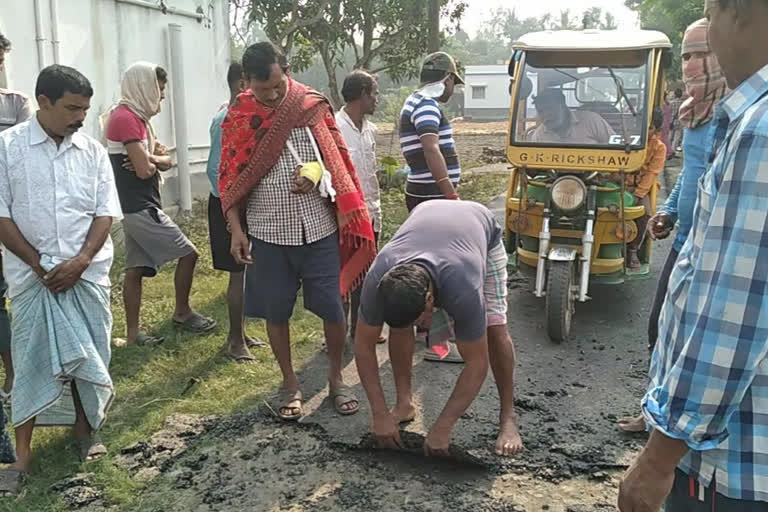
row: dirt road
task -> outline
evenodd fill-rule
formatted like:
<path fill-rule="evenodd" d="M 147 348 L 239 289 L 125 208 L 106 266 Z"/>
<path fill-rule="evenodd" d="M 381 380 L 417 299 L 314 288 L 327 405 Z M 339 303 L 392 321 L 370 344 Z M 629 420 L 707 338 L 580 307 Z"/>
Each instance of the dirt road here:
<path fill-rule="evenodd" d="M 414 357 L 414 388 L 421 412 L 404 434 L 414 451 L 405 453 L 382 452 L 371 448 L 367 433 L 369 409 L 364 399 L 359 415 L 342 419 L 330 411 L 324 379 L 325 358 L 322 352 L 304 368 L 301 375 L 308 413 L 301 423 L 292 426 L 275 421 L 268 405 L 247 415 L 224 419 L 193 419 L 190 426 L 183 420 L 125 455 L 139 478 L 155 479 L 135 510 L 231 511 L 240 510 L 269 511 L 539 511 L 580 512 L 614 510 L 619 476 L 645 439 L 618 434 L 615 426 L 616 417 L 636 412 L 647 374 L 646 320 L 655 283 L 653 279 L 614 287 L 591 287 L 591 303 L 578 306 L 571 342 L 555 346 L 546 337 L 543 321 L 543 303 L 528 292 L 530 282 L 516 274 L 510 277 L 509 327 L 518 349 L 517 402 L 521 430 L 527 451 L 519 457 L 501 460 L 490 452 L 497 431 L 498 397 L 490 375 L 480 396 L 457 426 L 454 435 L 455 458 L 447 461 L 427 459 L 419 454 L 419 442 L 449 395 L 460 367 L 425 363 Z M 378 352 L 385 391 L 392 397 L 391 375 L 385 346 Z M 346 378 L 363 399 L 350 352 L 347 356 Z M 658 270 L 668 247 L 668 242 L 655 247 L 654 275 Z"/>

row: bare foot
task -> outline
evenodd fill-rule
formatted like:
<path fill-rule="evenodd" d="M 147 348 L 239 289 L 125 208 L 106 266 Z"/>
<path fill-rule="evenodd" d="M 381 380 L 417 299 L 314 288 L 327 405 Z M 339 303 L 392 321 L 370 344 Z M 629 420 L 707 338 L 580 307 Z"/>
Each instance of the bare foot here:
<path fill-rule="evenodd" d="M 630 433 L 637 433 L 646 431 L 646 424 L 644 416 L 641 413 L 637 416 L 631 417 L 625 417 L 618 420 L 617 425 L 619 429 L 623 432 Z"/>
<path fill-rule="evenodd" d="M 500 432 L 495 445 L 495 453 L 500 456 L 512 456 L 518 454 L 524 450 L 523 443 L 516 424 L 516 420 L 514 418 L 504 422 L 500 428 Z"/>
<path fill-rule="evenodd" d="M 402 405 L 398 404 L 391 410 L 391 413 L 398 424 L 407 423 L 411 422 L 415 419 L 416 411 L 415 407 L 412 402 L 406 405 Z"/>

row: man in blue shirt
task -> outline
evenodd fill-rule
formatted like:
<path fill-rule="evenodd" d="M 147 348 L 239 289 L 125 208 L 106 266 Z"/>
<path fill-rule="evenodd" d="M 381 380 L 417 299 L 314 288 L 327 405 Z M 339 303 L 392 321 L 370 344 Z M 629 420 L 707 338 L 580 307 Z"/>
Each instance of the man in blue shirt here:
<path fill-rule="evenodd" d="M 652 352 L 658 337 L 658 323 L 670 275 L 691 229 L 699 182 L 707 167 L 707 139 L 711 126 L 716 104 L 727 92 L 727 85 L 717 58 L 712 51 L 708 39 L 708 20 L 702 19 L 688 26 L 682 42 L 683 78 L 688 96 L 681 108 L 678 120 L 684 129 L 683 144 L 683 167 L 675 185 L 664 205 L 648 223 L 649 235 L 656 240 L 666 239 L 678 223 L 677 233 L 660 275 L 648 323 L 648 348 Z M 637 416 L 624 418 L 618 421 L 618 428 L 625 432 L 642 432 L 647 428 L 643 414 Z"/>
<path fill-rule="evenodd" d="M 659 338 L 652 357 L 649 388 L 641 406 L 652 431 L 648 443 L 625 476 L 620 488 L 618 508 L 623 512 L 656 512 L 666 500 L 665 512 L 700 511 L 756 511 L 768 508 L 768 423 L 765 418 L 768 402 L 768 210 L 768 81 L 768 2 L 764 0 L 706 0 L 705 12 L 709 22 L 709 40 L 732 90 L 717 106 L 707 141 L 709 167 L 699 183 L 692 228 L 671 274 L 659 326 Z"/>
<path fill-rule="evenodd" d="M 213 119 L 209 130 L 211 143 L 207 167 L 207 175 L 210 182 L 210 195 L 208 205 L 209 232 L 213 264 L 214 269 L 229 272 L 230 276 L 227 292 L 227 300 L 229 315 L 229 334 L 227 340 L 228 357 L 238 362 L 251 362 L 255 360 L 248 347 L 265 346 L 263 342 L 245 335 L 243 305 L 244 275 L 244 266 L 236 263 L 230 252 L 231 246 L 231 235 L 224 216 L 219 196 L 218 179 L 221 154 L 221 124 L 226 116 L 228 108 L 245 89 L 241 64 L 233 61 L 228 69 L 227 80 L 231 95 L 229 105 L 223 105 Z"/>

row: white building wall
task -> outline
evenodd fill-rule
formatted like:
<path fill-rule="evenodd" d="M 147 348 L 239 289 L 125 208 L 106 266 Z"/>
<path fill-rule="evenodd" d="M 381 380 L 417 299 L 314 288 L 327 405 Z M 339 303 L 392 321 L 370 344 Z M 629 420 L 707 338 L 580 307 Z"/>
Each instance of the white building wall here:
<path fill-rule="evenodd" d="M 496 118 L 502 115 L 504 111 L 509 109 L 509 78 L 506 65 L 498 65 L 496 66 L 467 66 L 465 76 L 465 116 L 469 116 L 480 120 L 485 119 Z M 485 99 L 477 99 L 473 98 L 473 88 L 478 86 L 485 86 Z"/>
<path fill-rule="evenodd" d="M 76 68 L 89 78 L 94 88 L 94 94 L 84 130 L 95 138 L 100 136 L 99 116 L 119 98 L 121 74 L 133 61 L 144 60 L 156 63 L 168 70 L 170 80 L 184 80 L 186 96 L 187 121 L 193 177 L 193 191 L 200 195 L 207 192 L 204 174 L 209 142 L 208 130 L 211 118 L 229 95 L 225 80 L 230 58 L 229 16 L 227 0 L 166 0 L 167 7 L 194 12 L 200 7 L 207 19 L 201 22 L 172 12 L 164 14 L 160 11 L 113 0 L 58 0 L 58 16 L 60 63 Z M 34 0 L 0 0 L 0 31 L 11 40 L 13 47 L 6 60 L 6 86 L 33 96 L 37 75 L 42 67 L 38 61 L 36 37 Z M 162 112 L 152 120 L 160 141 L 175 148 L 173 125 L 173 96 L 170 84 Z M 185 77 L 174 76 L 169 53 L 168 26 L 171 22 L 181 26 Z M 39 0 L 43 29 L 45 65 L 53 64 L 51 0 Z M 169 205 L 179 200 L 175 169 L 165 175 L 167 179 L 163 192 L 164 204 Z"/>

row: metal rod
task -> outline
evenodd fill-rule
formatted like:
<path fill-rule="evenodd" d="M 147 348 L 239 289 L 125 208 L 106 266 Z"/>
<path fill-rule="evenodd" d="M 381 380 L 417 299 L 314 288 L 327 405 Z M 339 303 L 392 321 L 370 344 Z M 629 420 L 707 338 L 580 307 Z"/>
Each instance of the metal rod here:
<path fill-rule="evenodd" d="M 594 240 L 594 234 L 593 234 L 595 219 L 597 186 L 591 186 L 587 197 L 588 209 L 586 226 L 582 241 L 582 266 L 580 279 L 579 298 L 579 302 L 587 302 L 587 297 L 591 265 L 591 258 Z"/>
<path fill-rule="evenodd" d="M 192 18 L 201 23 L 205 18 L 205 14 L 185 10 L 169 6 L 164 8 L 157 4 L 144 0 L 116 0 L 117 3 L 122 3 L 154 10 L 170 14 Z"/>
<path fill-rule="evenodd" d="M 44 44 L 46 40 L 43 34 L 43 25 L 41 8 L 40 4 L 41 0 L 34 0 L 34 7 L 36 39 L 39 71 L 42 71 L 46 66 Z"/>
<path fill-rule="evenodd" d="M 546 281 L 546 265 L 549 249 L 549 243 L 551 238 L 550 231 L 551 203 L 551 191 L 549 190 L 543 213 L 542 229 L 539 235 L 539 258 L 537 264 L 537 269 L 535 285 L 535 297 L 542 297 L 545 295 L 544 288 Z"/>
<path fill-rule="evenodd" d="M 622 233 L 623 268 L 623 272 L 626 273 L 627 257 L 627 240 L 625 216 L 625 203 L 626 177 L 625 173 L 622 169 L 620 172 L 621 183 L 620 198 L 620 215 L 619 219 L 621 223 Z"/>
<path fill-rule="evenodd" d="M 59 37 L 58 14 L 58 0 L 50 0 L 51 33 L 52 37 L 51 41 L 53 49 L 53 59 L 55 64 L 60 64 L 60 41 Z"/>
<path fill-rule="evenodd" d="M 516 230 L 515 245 L 516 245 L 515 252 L 515 265 L 518 270 L 520 262 L 519 263 L 520 236 L 521 238 L 520 231 L 522 224 L 523 201 L 526 199 L 525 209 L 527 213 L 527 168 L 525 165 L 522 169 L 518 169 L 517 174 L 519 188 L 518 221 L 518 229 Z"/>
<path fill-rule="evenodd" d="M 180 206 L 183 212 L 192 211 L 192 200 L 187 128 L 184 72 L 182 48 L 182 37 L 181 26 L 177 24 L 168 24 L 172 75 L 171 81 L 173 97 L 173 109 L 176 140 L 176 158 L 178 171 Z"/>

